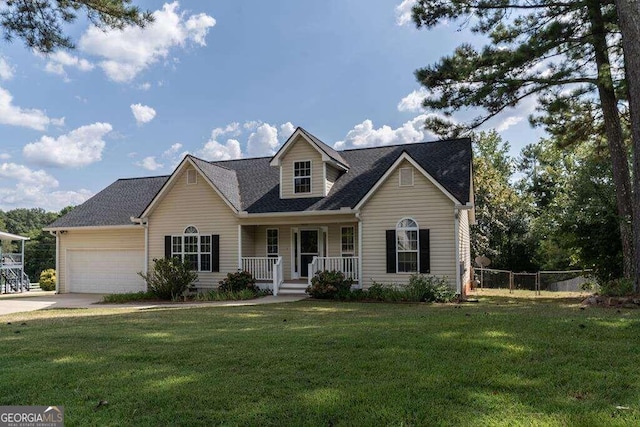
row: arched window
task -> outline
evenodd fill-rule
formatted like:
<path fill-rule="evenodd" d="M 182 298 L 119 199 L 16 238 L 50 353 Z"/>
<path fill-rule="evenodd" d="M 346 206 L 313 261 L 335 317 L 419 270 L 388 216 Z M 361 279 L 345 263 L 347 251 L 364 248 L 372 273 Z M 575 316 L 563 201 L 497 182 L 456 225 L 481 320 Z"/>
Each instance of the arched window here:
<path fill-rule="evenodd" d="M 397 272 L 419 272 L 419 231 L 417 222 L 411 218 L 403 218 L 397 223 L 396 230 L 396 248 Z"/>
<path fill-rule="evenodd" d="M 198 229 L 194 226 L 187 226 L 182 235 L 175 235 L 171 237 L 172 241 L 172 249 L 171 256 L 179 258 L 184 261 L 188 261 L 194 270 L 199 271 L 211 271 L 211 260 L 212 254 L 211 239 L 211 235 L 200 235 Z"/>

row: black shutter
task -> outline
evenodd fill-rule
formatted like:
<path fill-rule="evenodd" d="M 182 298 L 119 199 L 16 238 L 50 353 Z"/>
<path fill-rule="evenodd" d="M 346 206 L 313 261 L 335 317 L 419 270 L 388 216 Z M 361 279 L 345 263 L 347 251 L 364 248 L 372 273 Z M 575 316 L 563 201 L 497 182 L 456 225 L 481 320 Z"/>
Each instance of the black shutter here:
<path fill-rule="evenodd" d="M 172 257 L 172 237 L 170 236 L 165 236 L 164 239 L 164 246 L 165 258 L 168 259 Z"/>
<path fill-rule="evenodd" d="M 395 229 L 393 230 L 386 230 L 386 261 L 387 273 L 396 273 L 396 233 Z"/>
<path fill-rule="evenodd" d="M 419 229 L 419 247 L 420 273 L 430 273 L 430 244 L 429 229 Z"/>
<path fill-rule="evenodd" d="M 219 235 L 211 235 L 211 252 L 212 250 L 211 257 L 211 272 L 220 272 L 220 259 L 219 246 L 220 248 L 219 239 Z"/>

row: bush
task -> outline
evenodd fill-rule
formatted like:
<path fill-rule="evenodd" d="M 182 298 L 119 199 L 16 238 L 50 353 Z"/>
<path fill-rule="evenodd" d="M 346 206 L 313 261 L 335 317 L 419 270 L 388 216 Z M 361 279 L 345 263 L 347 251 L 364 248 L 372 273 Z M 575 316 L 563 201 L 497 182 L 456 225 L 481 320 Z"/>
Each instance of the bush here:
<path fill-rule="evenodd" d="M 40 289 L 46 291 L 51 291 L 55 290 L 56 284 L 56 273 L 55 269 L 48 269 L 41 272 L 39 280 Z"/>
<path fill-rule="evenodd" d="M 449 285 L 446 279 L 433 276 L 428 276 L 421 274 L 415 274 L 410 277 L 409 282 L 405 290 L 408 301 L 421 302 L 451 302 L 455 297 L 455 292 Z"/>
<path fill-rule="evenodd" d="M 156 295 L 148 291 L 147 292 L 142 291 L 138 292 L 132 293 L 108 294 L 103 296 L 103 303 L 123 303 L 143 301 L 147 301 L 157 299 Z"/>
<path fill-rule="evenodd" d="M 611 280 L 603 282 L 600 286 L 600 294 L 605 296 L 618 297 L 633 294 L 634 290 L 634 284 L 632 280 L 628 279 L 621 278 L 619 279 Z"/>
<path fill-rule="evenodd" d="M 404 291 L 396 285 L 392 284 L 388 285 L 375 282 L 364 292 L 363 298 L 367 300 L 379 301 L 386 302 L 394 302 L 401 301 L 405 300 Z"/>
<path fill-rule="evenodd" d="M 243 289 L 238 291 L 224 290 L 211 290 L 208 292 L 199 294 L 194 298 L 198 301 L 228 301 L 247 300 L 272 294 L 270 290 L 260 290 L 257 286 L 254 290 L 250 289 Z"/>
<path fill-rule="evenodd" d="M 343 273 L 335 270 L 329 271 L 325 270 L 317 273 L 311 280 L 311 286 L 307 287 L 306 292 L 315 298 L 326 299 L 347 299 L 350 294 L 353 282 L 351 279 L 347 279 Z"/>
<path fill-rule="evenodd" d="M 191 270 L 192 266 L 190 262 L 174 258 L 153 259 L 154 266 L 151 272 L 147 274 L 141 272 L 137 273 L 147 282 L 148 291 L 152 293 L 158 298 L 164 300 L 175 300 L 185 296 L 188 291 L 192 289 L 192 284 L 199 279 L 197 273 Z"/>
<path fill-rule="evenodd" d="M 229 291 L 236 292 L 245 290 L 249 290 L 255 293 L 258 289 L 256 286 L 256 281 L 250 272 L 244 271 L 239 271 L 235 273 L 228 273 L 225 279 L 219 282 L 218 291 Z"/>

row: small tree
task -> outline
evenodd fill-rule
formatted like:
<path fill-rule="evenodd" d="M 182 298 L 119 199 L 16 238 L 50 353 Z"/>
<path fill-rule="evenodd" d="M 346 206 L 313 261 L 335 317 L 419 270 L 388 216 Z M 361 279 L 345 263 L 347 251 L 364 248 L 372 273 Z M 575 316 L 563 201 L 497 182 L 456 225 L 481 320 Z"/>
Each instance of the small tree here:
<path fill-rule="evenodd" d="M 175 300 L 184 295 L 198 278 L 197 273 L 191 270 L 192 263 L 175 258 L 157 259 L 153 259 L 154 265 L 153 270 L 146 274 L 141 272 L 137 273 L 147 282 L 148 291 L 152 293 L 160 299 L 165 300 Z"/>
<path fill-rule="evenodd" d="M 55 290 L 56 282 L 56 273 L 55 269 L 46 269 L 40 273 L 39 284 L 41 289 L 45 291 L 50 291 Z"/>

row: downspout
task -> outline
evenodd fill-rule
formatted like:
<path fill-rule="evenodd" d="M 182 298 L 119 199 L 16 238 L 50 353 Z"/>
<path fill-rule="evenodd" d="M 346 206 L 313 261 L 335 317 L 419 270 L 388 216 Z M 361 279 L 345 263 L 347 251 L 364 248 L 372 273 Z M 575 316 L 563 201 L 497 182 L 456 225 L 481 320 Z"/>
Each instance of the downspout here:
<path fill-rule="evenodd" d="M 361 217 L 360 212 L 356 212 L 355 216 L 358 221 L 358 273 L 359 289 L 363 289 L 362 265 L 362 238 L 363 222 Z"/>
<path fill-rule="evenodd" d="M 460 211 L 457 206 L 454 209 L 454 228 L 455 240 L 454 238 L 455 246 L 455 272 L 457 292 L 460 297 L 463 297 L 462 290 L 461 278 L 460 273 L 460 251 L 459 247 L 460 237 L 460 232 L 459 219 Z"/>
<path fill-rule="evenodd" d="M 59 273 L 60 275 L 59 266 L 59 250 L 60 244 L 59 239 L 59 235 L 57 231 L 49 231 L 50 234 L 56 237 L 56 247 L 55 266 L 56 276 L 55 289 L 55 293 L 59 295 Z"/>

